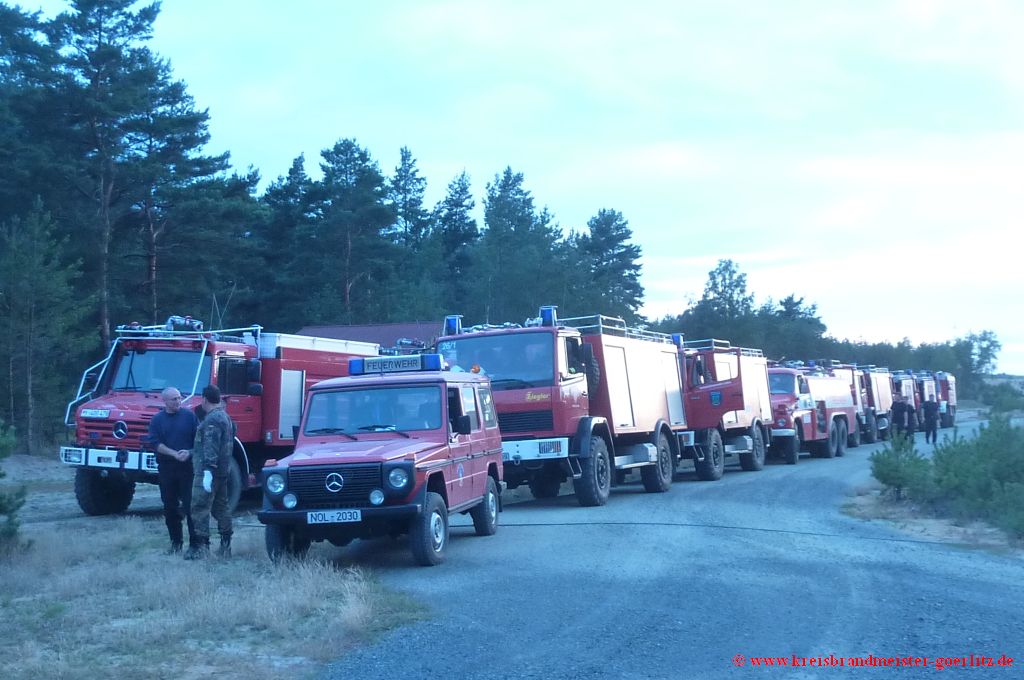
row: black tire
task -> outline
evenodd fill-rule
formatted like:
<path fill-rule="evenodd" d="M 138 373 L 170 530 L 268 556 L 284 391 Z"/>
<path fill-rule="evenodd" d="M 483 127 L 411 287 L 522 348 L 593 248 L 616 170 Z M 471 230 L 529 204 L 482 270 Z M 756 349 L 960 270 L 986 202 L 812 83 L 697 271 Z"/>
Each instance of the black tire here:
<path fill-rule="evenodd" d="M 124 513 L 131 503 L 135 489 L 135 483 L 112 475 L 105 477 L 101 476 L 101 471 L 87 468 L 77 468 L 74 485 L 76 498 L 81 508 L 86 514 L 95 516 Z"/>
<path fill-rule="evenodd" d="M 228 507 L 228 511 L 233 514 L 236 509 L 242 494 L 243 488 L 243 482 L 241 469 L 236 459 L 232 458 L 229 463 L 227 485 Z"/>
<path fill-rule="evenodd" d="M 866 415 L 866 419 L 864 437 L 864 443 L 871 444 L 878 442 L 879 432 L 877 424 L 877 420 L 873 412 L 868 412 Z"/>
<path fill-rule="evenodd" d="M 791 465 L 795 465 L 799 462 L 801 446 L 801 440 L 797 434 L 792 437 L 786 438 L 783 442 L 782 446 L 783 456 L 786 464 Z"/>
<path fill-rule="evenodd" d="M 442 497 L 434 492 L 427 492 L 423 512 L 411 521 L 409 538 L 411 551 L 416 562 L 422 566 L 435 566 L 443 562 L 449 538 L 449 525 L 448 510 Z"/>
<path fill-rule="evenodd" d="M 847 443 L 849 435 L 847 422 L 843 420 L 837 421 L 837 432 L 835 450 L 836 457 L 840 457 L 844 456 L 847 449 Z"/>
<path fill-rule="evenodd" d="M 941 428 L 946 429 L 950 428 L 955 425 L 956 415 L 956 406 L 947 406 L 947 412 L 941 415 Z"/>
<path fill-rule="evenodd" d="M 837 431 L 838 429 L 834 421 L 829 423 L 828 428 L 828 435 L 825 439 L 814 442 L 815 452 L 816 457 L 823 458 L 833 458 L 836 454 L 836 446 L 838 442 Z"/>
<path fill-rule="evenodd" d="M 476 534 L 482 536 L 489 536 L 496 533 L 498 524 L 499 504 L 497 485 L 493 477 L 488 474 L 486 491 L 482 502 L 473 508 L 470 512 Z"/>
<path fill-rule="evenodd" d="M 558 497 L 561 485 L 561 480 L 557 477 L 553 476 L 548 470 L 542 469 L 529 478 L 528 484 L 532 495 L 537 499 L 548 499 Z"/>
<path fill-rule="evenodd" d="M 720 435 L 717 430 L 711 430 L 708 439 L 704 460 L 700 461 L 695 460 L 695 468 L 698 478 L 704 481 L 715 481 L 721 479 L 724 473 L 724 449 Z"/>
<path fill-rule="evenodd" d="M 596 397 L 596 392 L 600 384 L 601 373 L 600 368 L 593 353 L 593 346 L 587 343 L 583 343 L 581 349 L 588 392 L 591 398 Z"/>
<path fill-rule="evenodd" d="M 293 526 L 269 524 L 265 528 L 265 543 L 268 556 L 272 562 L 277 563 L 284 558 L 300 559 L 304 557 L 310 548 L 311 540 L 300 535 Z"/>
<path fill-rule="evenodd" d="M 855 416 L 852 426 L 852 430 L 848 434 L 846 439 L 847 447 L 850 448 L 858 448 L 861 444 L 862 435 L 860 425 Z"/>
<path fill-rule="evenodd" d="M 641 469 L 641 478 L 645 490 L 650 493 L 659 493 L 667 491 L 671 485 L 674 472 L 674 464 L 672 451 L 667 437 L 662 433 L 658 439 L 658 445 L 657 462 L 653 465 L 646 466 Z"/>
<path fill-rule="evenodd" d="M 746 471 L 758 471 L 763 469 L 765 462 L 765 450 L 764 439 L 759 425 L 756 424 L 751 427 L 751 431 L 750 435 L 753 442 L 752 451 L 748 453 L 743 453 L 739 455 L 741 468 Z"/>
<path fill-rule="evenodd" d="M 606 503 L 610 494 L 611 478 L 611 469 L 609 453 L 605 442 L 600 436 L 592 436 L 590 443 L 590 456 L 581 460 L 582 477 L 573 480 L 574 490 L 580 505 L 586 507 L 600 506 Z"/>

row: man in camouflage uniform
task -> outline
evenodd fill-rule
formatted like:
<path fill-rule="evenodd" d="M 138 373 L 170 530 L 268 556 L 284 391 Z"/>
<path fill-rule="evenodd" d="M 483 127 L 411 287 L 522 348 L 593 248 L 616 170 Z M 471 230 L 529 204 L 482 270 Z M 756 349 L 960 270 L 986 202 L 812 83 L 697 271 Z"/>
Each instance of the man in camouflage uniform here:
<path fill-rule="evenodd" d="M 221 541 L 218 556 L 230 557 L 231 552 L 232 520 L 228 505 L 228 479 L 232 456 L 235 427 L 229 416 L 225 412 L 219 389 L 212 384 L 203 389 L 202 406 L 206 414 L 197 431 L 192 456 L 194 474 L 191 510 L 196 536 L 196 544 L 184 555 L 187 560 L 201 559 L 209 556 L 210 524 L 211 512 L 217 521 Z"/>

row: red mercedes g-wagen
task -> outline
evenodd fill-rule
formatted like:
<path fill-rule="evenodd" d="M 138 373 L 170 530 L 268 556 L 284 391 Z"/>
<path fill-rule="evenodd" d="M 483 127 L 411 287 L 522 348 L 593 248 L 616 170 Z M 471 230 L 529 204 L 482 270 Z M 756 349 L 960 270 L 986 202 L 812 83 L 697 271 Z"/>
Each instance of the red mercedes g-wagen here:
<path fill-rule="evenodd" d="M 264 501 L 257 518 L 266 525 L 266 547 L 271 559 L 305 554 L 312 541 L 328 541 L 337 546 L 347 545 L 352 539 L 407 534 L 415 561 L 426 566 L 442 563 L 449 538 L 449 513 L 469 513 L 479 536 L 496 533 L 502 485 L 502 453 L 498 424 L 488 378 L 477 373 L 444 371 L 442 357 L 436 354 L 351 359 L 349 377 L 326 380 L 310 388 L 293 455 L 278 461 L 269 460 L 263 469 Z"/>

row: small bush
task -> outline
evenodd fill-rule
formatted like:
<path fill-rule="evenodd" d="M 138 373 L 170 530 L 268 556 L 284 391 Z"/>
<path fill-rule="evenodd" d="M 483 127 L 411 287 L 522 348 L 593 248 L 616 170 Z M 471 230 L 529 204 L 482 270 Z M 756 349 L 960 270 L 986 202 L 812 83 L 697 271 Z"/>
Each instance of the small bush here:
<path fill-rule="evenodd" d="M 0 517 L 3 521 L 0 525 L 0 556 L 8 553 L 19 545 L 18 539 L 19 525 L 17 513 L 24 503 L 26 491 L 22 488 L 12 492 L 6 492 L 0 491 Z M 15 433 L 13 427 L 8 427 L 0 419 L 0 460 L 9 456 L 13 451 L 15 444 Z M 0 468 L 0 480 L 6 477 L 5 473 Z"/>
<path fill-rule="evenodd" d="M 990 408 L 992 413 L 998 414 L 1024 410 L 1024 393 L 1008 382 L 991 385 L 985 385 L 982 391 L 982 399 Z"/>
<path fill-rule="evenodd" d="M 932 495 L 931 464 L 916 449 L 912 439 L 902 436 L 896 436 L 885 446 L 871 455 L 872 474 L 899 499 L 909 496 L 924 500 Z"/>

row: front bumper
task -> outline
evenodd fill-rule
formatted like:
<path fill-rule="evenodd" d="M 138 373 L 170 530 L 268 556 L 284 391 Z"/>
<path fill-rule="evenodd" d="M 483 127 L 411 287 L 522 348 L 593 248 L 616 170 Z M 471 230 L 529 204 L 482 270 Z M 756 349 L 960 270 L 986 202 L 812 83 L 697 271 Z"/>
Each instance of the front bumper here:
<path fill-rule="evenodd" d="M 507 441 L 502 441 L 502 452 L 503 462 L 515 465 L 526 462 L 549 460 L 566 459 L 569 455 L 569 438 L 550 438 L 548 439 L 538 439 Z"/>
<path fill-rule="evenodd" d="M 349 526 L 357 526 L 362 523 L 383 521 L 406 521 L 421 514 L 423 507 L 421 503 L 414 503 L 402 505 L 353 508 L 360 510 L 363 519 L 361 523 L 308 524 L 307 517 L 309 512 L 317 512 L 324 509 L 284 510 L 264 510 L 257 512 L 257 517 L 263 524 L 301 525 L 319 529 L 338 528 Z"/>
<path fill-rule="evenodd" d="M 76 446 L 61 446 L 59 455 L 60 461 L 67 465 L 99 469 L 135 471 L 139 472 L 156 474 L 158 470 L 156 456 L 154 452 L 134 451 L 126 449 L 95 448 Z"/>
<path fill-rule="evenodd" d="M 796 430 L 793 428 L 776 428 L 771 428 L 772 437 L 789 437 L 796 436 Z"/>

